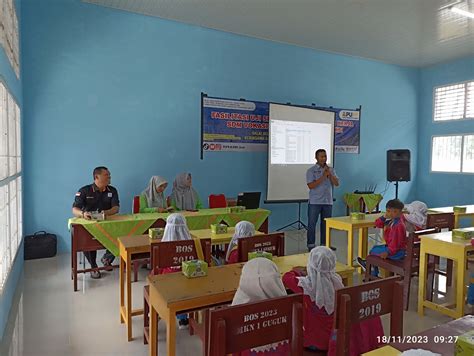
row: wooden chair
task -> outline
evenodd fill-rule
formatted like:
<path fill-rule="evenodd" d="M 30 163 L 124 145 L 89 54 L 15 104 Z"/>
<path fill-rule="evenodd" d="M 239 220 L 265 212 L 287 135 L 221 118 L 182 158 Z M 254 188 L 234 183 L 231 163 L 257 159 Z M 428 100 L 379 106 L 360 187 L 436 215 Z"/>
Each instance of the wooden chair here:
<path fill-rule="evenodd" d="M 210 266 L 211 260 L 211 239 L 204 239 L 196 240 L 191 240 L 176 241 L 164 242 L 160 242 L 152 245 L 151 259 L 152 269 L 151 274 L 158 274 L 162 269 L 170 267 L 181 267 L 181 262 L 189 260 L 198 259 L 198 255 L 195 244 L 195 241 L 200 241 L 204 259 Z M 148 344 L 149 340 L 149 288 L 147 285 L 144 289 L 144 344 Z"/>
<path fill-rule="evenodd" d="M 227 207 L 227 202 L 226 198 L 224 194 L 220 194 L 216 195 L 212 194 L 208 196 L 208 204 L 210 209 L 219 208 L 223 208 Z"/>
<path fill-rule="evenodd" d="M 367 256 L 365 278 L 366 281 L 373 280 L 378 278 L 372 275 L 371 272 L 373 266 L 379 267 L 403 277 L 403 297 L 405 310 L 408 310 L 411 280 L 414 275 L 418 275 L 419 271 L 420 242 L 419 237 L 421 235 L 436 233 L 440 231 L 437 227 L 433 229 L 428 229 L 410 233 L 407 239 L 407 245 L 406 256 L 401 260 L 397 260 L 383 259 L 377 256 L 371 255 Z M 432 262 L 428 264 L 428 270 L 432 272 L 428 274 L 428 290 L 427 295 L 430 296 L 432 295 L 434 279 L 434 263 Z"/>
<path fill-rule="evenodd" d="M 149 327 L 150 321 L 150 314 L 149 316 L 150 310 L 150 298 L 149 285 L 145 285 L 147 286 L 144 286 L 143 294 L 144 298 L 144 309 L 143 307 L 144 315 L 144 343 L 145 345 L 149 343 L 149 337 L 150 325 Z"/>
<path fill-rule="evenodd" d="M 161 242 L 153 244 L 151 257 L 152 269 L 152 274 L 159 274 L 163 268 L 174 267 L 180 267 L 183 261 L 198 259 L 198 256 L 194 241 L 200 241 L 204 259 L 210 266 L 211 260 L 211 238 L 207 239 L 196 239 L 179 241 Z"/>
<path fill-rule="evenodd" d="M 398 276 L 388 278 L 370 282 L 355 286 L 342 288 L 336 291 L 335 329 L 336 331 L 336 356 L 346 356 L 350 354 L 350 335 L 351 325 L 362 322 L 369 319 L 387 314 L 390 314 L 390 336 L 403 336 L 403 286 Z"/>
<path fill-rule="evenodd" d="M 132 260 L 132 267 L 134 275 L 134 279 L 133 282 L 136 282 L 138 278 L 138 271 L 140 267 L 144 265 L 148 265 L 150 262 L 150 255 L 151 254 L 147 253 L 139 256 L 134 256 Z M 140 211 L 140 196 L 134 196 L 132 202 L 132 213 L 137 215 Z"/>
<path fill-rule="evenodd" d="M 134 196 L 132 202 L 132 213 L 134 214 L 138 214 L 140 211 L 140 196 Z"/>
<path fill-rule="evenodd" d="M 244 262 L 248 261 L 248 252 L 261 251 L 270 252 L 274 256 L 284 256 L 284 233 L 271 233 L 273 234 L 259 235 L 245 238 L 241 238 L 237 240 L 238 246 L 238 262 Z"/>
<path fill-rule="evenodd" d="M 135 283 L 138 279 L 138 271 L 141 266 L 145 266 L 149 264 L 150 262 L 150 254 L 148 253 L 144 253 L 142 254 L 138 254 L 132 255 L 132 266 L 134 277 L 133 283 L 134 281 Z"/>
<path fill-rule="evenodd" d="M 227 207 L 232 207 L 237 205 L 237 198 L 235 197 L 230 197 L 232 198 L 226 197 L 226 201 Z"/>
<path fill-rule="evenodd" d="M 222 356 L 281 341 L 288 340 L 291 356 L 303 356 L 303 298 L 300 293 L 288 296 L 282 297 L 240 305 L 218 308 L 210 311 L 208 325 L 210 335 L 209 342 L 205 350 L 205 355 L 212 356 Z"/>
<path fill-rule="evenodd" d="M 454 229 L 454 213 L 429 213 L 427 216 L 427 228 L 432 228 L 447 229 L 450 231 Z M 435 273 L 441 275 L 446 276 L 446 282 L 447 286 L 452 286 L 453 266 L 453 261 L 448 259 L 447 261 L 446 272 L 438 268 L 435 268 Z M 439 265 L 440 259 L 438 256 L 434 256 L 434 261 L 435 265 Z"/>
<path fill-rule="evenodd" d="M 265 251 L 270 252 L 275 256 L 284 256 L 284 233 L 273 233 L 275 234 L 260 235 L 238 239 L 238 249 L 239 253 L 238 262 L 244 262 L 248 261 L 248 253 L 254 251 Z M 197 321 L 197 317 L 190 318 L 190 334 L 199 336 L 201 339 L 205 348 L 207 344 L 208 334 L 206 328 L 207 321 L 209 318 L 209 310 L 205 309 L 202 316 L 203 321 L 199 323 Z"/>
<path fill-rule="evenodd" d="M 446 229 L 450 230 L 454 229 L 454 213 L 431 213 L 427 214 L 427 222 L 426 227 L 429 228 L 433 228 Z"/>

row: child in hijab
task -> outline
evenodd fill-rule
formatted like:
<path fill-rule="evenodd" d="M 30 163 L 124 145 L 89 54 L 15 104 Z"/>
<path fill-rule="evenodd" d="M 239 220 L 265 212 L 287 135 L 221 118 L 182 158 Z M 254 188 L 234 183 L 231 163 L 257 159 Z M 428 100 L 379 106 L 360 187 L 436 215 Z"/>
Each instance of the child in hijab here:
<path fill-rule="evenodd" d="M 225 260 L 227 264 L 232 264 L 238 262 L 238 248 L 237 250 L 238 243 L 238 239 L 246 237 L 255 236 L 255 226 L 251 222 L 245 221 L 241 221 L 236 224 L 234 234 L 228 247 Z"/>
<path fill-rule="evenodd" d="M 166 225 L 164 230 L 164 234 L 161 242 L 191 240 L 191 236 L 184 216 L 178 213 L 173 213 L 168 216 L 167 219 Z"/>
<path fill-rule="evenodd" d="M 323 246 L 319 246 L 312 249 L 308 259 L 306 272 L 301 268 L 295 268 L 283 276 L 283 282 L 286 287 L 296 293 L 304 293 L 304 347 L 315 350 L 328 350 L 329 341 L 333 326 L 333 316 L 335 305 L 335 290 L 343 287 L 342 278 L 335 272 L 336 262 L 336 256 L 332 250 Z"/>
<path fill-rule="evenodd" d="M 189 230 L 187 226 L 185 217 L 182 215 L 177 213 L 173 213 L 168 216 L 165 228 L 163 237 L 161 242 L 177 241 L 190 240 L 192 239 L 190 235 Z M 177 316 L 179 329 L 185 329 L 189 326 L 189 322 L 187 314 L 178 314 Z M 164 274 L 176 272 L 180 272 L 181 270 L 180 265 L 175 267 L 170 267 L 159 270 L 157 274 Z"/>
<path fill-rule="evenodd" d="M 185 173 L 178 174 L 173 184 L 173 188 L 171 198 L 171 205 L 177 210 L 197 210 L 202 209 L 202 204 L 199 197 L 197 193 L 192 186 L 192 178 L 190 173 L 185 172 Z"/>
<path fill-rule="evenodd" d="M 319 246 L 312 249 L 309 255 L 306 271 L 302 267 L 297 267 L 283 276 L 283 282 L 286 287 L 296 293 L 303 293 L 304 311 L 304 347 L 314 351 L 321 350 L 328 350 L 330 342 L 334 321 L 335 299 L 337 289 L 343 288 L 342 278 L 336 273 L 336 257 L 334 252 L 330 249 L 324 246 Z M 366 340 L 350 340 L 355 343 L 354 350 L 363 350 L 372 346 L 376 347 L 377 335 L 383 336 L 383 330 L 380 319 L 377 318 L 367 326 L 369 328 L 364 327 L 364 332 L 373 329 L 368 335 L 364 335 Z M 354 333 L 351 333 L 351 339 L 361 327 L 358 325 L 355 329 Z M 356 355 L 351 349 L 351 355 Z M 366 351 L 361 351 L 358 355 Z"/>
<path fill-rule="evenodd" d="M 288 295 L 282 282 L 278 268 L 275 263 L 265 258 L 256 258 L 247 262 L 243 267 L 238 288 L 232 302 L 232 306 L 255 302 L 262 300 L 280 297 Z M 283 341 L 254 348 L 240 353 L 241 356 L 285 356 L 290 355 L 290 349 L 287 341 Z"/>
<path fill-rule="evenodd" d="M 404 208 L 405 208 L 406 212 L 404 212 L 403 216 L 407 233 L 408 233 L 424 229 L 426 228 L 427 220 L 427 216 L 428 208 L 426 204 L 420 201 L 413 201 L 412 203 L 406 204 Z"/>
<path fill-rule="evenodd" d="M 190 240 L 192 239 L 189 230 L 187 226 L 185 217 L 178 213 L 173 213 L 168 216 L 167 219 L 163 237 L 161 242 L 164 242 Z M 175 266 L 173 267 L 169 267 L 158 270 L 158 274 L 163 274 L 177 272 L 181 271 L 181 266 Z"/>
<path fill-rule="evenodd" d="M 159 176 L 152 176 L 146 189 L 141 193 L 140 198 L 140 213 L 150 213 L 157 212 L 162 213 L 168 211 L 166 200 L 164 193 L 169 183 L 163 178 Z"/>

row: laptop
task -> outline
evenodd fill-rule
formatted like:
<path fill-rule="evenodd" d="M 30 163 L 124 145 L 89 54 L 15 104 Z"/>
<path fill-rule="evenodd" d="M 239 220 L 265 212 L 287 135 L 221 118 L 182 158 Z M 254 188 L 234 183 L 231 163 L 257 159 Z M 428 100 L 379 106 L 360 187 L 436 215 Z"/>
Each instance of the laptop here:
<path fill-rule="evenodd" d="M 239 193 L 238 195 L 237 202 L 237 206 L 245 206 L 246 209 L 258 209 L 260 204 L 260 202 L 261 192 L 245 192 L 243 193 Z"/>

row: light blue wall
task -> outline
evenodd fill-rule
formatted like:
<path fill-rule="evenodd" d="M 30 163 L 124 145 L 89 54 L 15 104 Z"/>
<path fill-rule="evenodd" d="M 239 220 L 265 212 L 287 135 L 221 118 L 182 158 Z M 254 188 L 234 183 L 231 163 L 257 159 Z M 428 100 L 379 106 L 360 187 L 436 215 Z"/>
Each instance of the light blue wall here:
<path fill-rule="evenodd" d="M 74 0 L 49 1 L 47 6 L 35 0 L 23 0 L 23 53 L 25 116 L 25 188 L 25 231 L 29 233 L 43 229 L 59 235 L 60 250 L 70 249 L 70 239 L 66 226 L 75 192 L 81 186 L 91 182 L 91 170 L 98 165 L 107 165 L 111 170 L 113 184 L 119 189 L 123 212 L 130 211 L 132 196 L 143 189 L 151 175 L 158 174 L 172 180 L 176 173 L 186 170 L 193 172 L 194 183 L 203 198 L 212 192 L 235 196 L 237 192 L 247 190 L 266 190 L 266 153 L 231 153 L 207 154 L 204 161 L 199 160 L 200 130 L 200 91 L 216 96 L 257 100 L 354 108 L 362 104 L 361 155 L 340 154 L 336 158 L 336 168 L 343 184 L 336 191 L 336 214 L 343 213 L 342 193 L 377 183 L 379 192 L 385 186 L 385 150 L 393 148 L 408 148 L 416 158 L 418 70 L 350 57 L 337 55 L 235 35 L 99 7 Z M 296 206 L 269 205 L 273 213 L 270 220 L 271 228 L 277 228 L 295 219 L 297 212 Z M 414 197 L 414 183 L 402 183 L 401 198 Z M 390 197 L 394 194 L 392 188 L 387 193 Z"/>
<path fill-rule="evenodd" d="M 6 281 L 0 293 L 0 337 L 2 337 L 12 303 L 12 301 L 23 267 L 23 244 L 21 244 L 13 265 L 9 273 Z M 21 77 L 18 79 L 12 68 L 4 50 L 0 46 L 0 77 L 3 82 L 10 92 L 15 98 L 21 109 L 22 109 L 22 93 Z M 21 25 L 21 12 L 20 1 L 15 1 L 18 19 Z M 24 120 L 24 114 L 22 110 L 22 117 Z M 20 28 L 20 36 L 22 35 Z"/>
<path fill-rule="evenodd" d="M 474 79 L 474 56 L 457 61 L 426 68 L 421 70 L 419 127 L 418 142 L 419 146 L 418 153 L 418 164 L 417 197 L 432 207 L 459 204 L 473 204 L 474 198 L 474 175 L 470 174 L 430 172 L 431 166 L 431 140 L 434 135 L 465 133 L 474 133 L 474 120 L 465 120 L 457 122 L 433 122 L 433 87 Z"/>

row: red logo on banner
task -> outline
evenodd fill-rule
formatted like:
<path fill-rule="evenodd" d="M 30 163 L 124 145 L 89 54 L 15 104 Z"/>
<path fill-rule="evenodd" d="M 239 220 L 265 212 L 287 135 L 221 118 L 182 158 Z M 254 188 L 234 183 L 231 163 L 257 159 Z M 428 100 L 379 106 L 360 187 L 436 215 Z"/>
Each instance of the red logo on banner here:
<path fill-rule="evenodd" d="M 212 142 L 209 146 L 209 150 L 214 151 L 218 151 L 222 150 L 222 145 L 220 144 L 212 144 Z"/>

